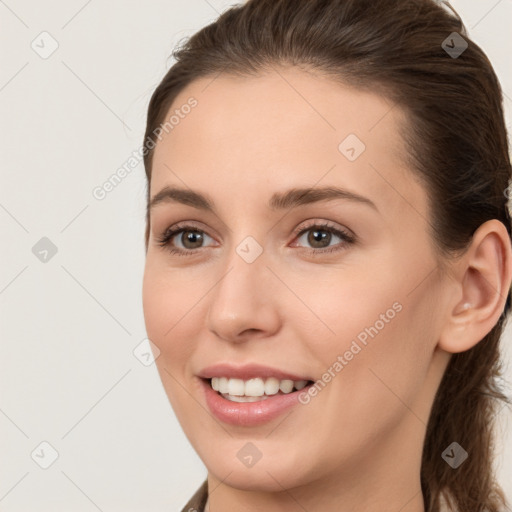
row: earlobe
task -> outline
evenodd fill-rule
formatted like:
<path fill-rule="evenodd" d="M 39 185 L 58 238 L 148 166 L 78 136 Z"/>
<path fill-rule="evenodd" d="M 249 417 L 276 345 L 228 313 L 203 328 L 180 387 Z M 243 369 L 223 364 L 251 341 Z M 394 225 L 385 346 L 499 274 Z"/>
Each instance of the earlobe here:
<path fill-rule="evenodd" d="M 457 263 L 456 275 L 457 297 L 451 304 L 451 310 L 446 319 L 438 344 L 441 349 L 451 353 L 463 352 L 473 347 L 487 335 L 497 323 L 504 309 L 512 278 L 512 253 L 509 235 L 505 227 L 500 221 L 493 219 L 482 224 L 475 232 L 471 243 L 465 254 Z"/>

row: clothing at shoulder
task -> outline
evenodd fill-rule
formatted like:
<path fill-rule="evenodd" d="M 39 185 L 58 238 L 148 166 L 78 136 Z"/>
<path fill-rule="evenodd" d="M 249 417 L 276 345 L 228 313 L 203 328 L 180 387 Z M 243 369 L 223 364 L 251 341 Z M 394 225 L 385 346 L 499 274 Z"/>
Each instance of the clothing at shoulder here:
<path fill-rule="evenodd" d="M 203 512 L 206 504 L 208 495 L 207 479 L 201 485 L 196 492 L 185 506 L 180 512 Z"/>

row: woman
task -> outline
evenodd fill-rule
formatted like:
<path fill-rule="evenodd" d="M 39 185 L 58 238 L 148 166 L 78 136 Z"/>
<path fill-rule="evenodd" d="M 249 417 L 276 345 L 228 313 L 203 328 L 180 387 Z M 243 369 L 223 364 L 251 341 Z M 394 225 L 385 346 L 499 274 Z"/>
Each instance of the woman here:
<path fill-rule="evenodd" d="M 154 92 L 150 103 L 145 138 L 145 167 L 148 180 L 147 255 L 143 288 L 144 312 L 148 336 L 161 352 L 156 362 L 162 383 L 183 430 L 208 469 L 208 478 L 183 510 L 350 511 L 502 511 L 507 503 L 493 475 L 493 420 L 505 397 L 497 384 L 500 374 L 499 341 L 510 306 L 509 292 L 512 278 L 511 227 L 506 195 L 511 168 L 499 83 L 485 54 L 468 36 L 459 17 L 433 0 L 250 0 L 223 13 L 217 21 L 198 32 L 174 54 L 177 61 Z"/>

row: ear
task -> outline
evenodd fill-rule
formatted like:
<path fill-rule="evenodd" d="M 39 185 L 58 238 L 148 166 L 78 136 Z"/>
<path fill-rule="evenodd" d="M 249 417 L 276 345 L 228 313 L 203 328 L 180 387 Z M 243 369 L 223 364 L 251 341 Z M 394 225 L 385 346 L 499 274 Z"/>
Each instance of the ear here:
<path fill-rule="evenodd" d="M 504 225 L 495 218 L 481 225 L 474 233 L 471 244 L 456 266 L 455 273 L 456 292 L 448 303 L 450 309 L 441 333 L 438 345 L 441 349 L 451 353 L 463 352 L 473 347 L 489 333 L 498 321 L 504 309 L 512 278 L 512 254 L 510 237 Z"/>

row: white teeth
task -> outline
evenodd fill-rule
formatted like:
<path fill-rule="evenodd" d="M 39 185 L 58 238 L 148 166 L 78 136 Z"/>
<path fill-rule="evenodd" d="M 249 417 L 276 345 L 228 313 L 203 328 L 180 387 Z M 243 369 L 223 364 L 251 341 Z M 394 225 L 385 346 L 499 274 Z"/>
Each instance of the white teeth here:
<path fill-rule="evenodd" d="M 255 378 L 249 380 L 245 382 L 245 396 L 252 397 L 259 397 L 265 394 L 265 388 L 264 381 L 260 378 Z"/>
<path fill-rule="evenodd" d="M 214 390 L 219 392 L 224 395 L 230 395 L 230 399 L 234 401 L 256 401 L 251 399 L 262 399 L 279 393 L 288 394 L 295 390 L 301 390 L 307 385 L 308 381 L 304 380 L 294 381 L 287 379 L 281 380 L 271 377 L 266 379 L 260 378 L 253 378 L 245 381 L 241 379 L 222 377 L 213 377 L 211 380 L 211 386 Z M 237 399 L 243 397 L 243 399 Z"/>
<path fill-rule="evenodd" d="M 243 380 L 241 379 L 229 379 L 228 384 L 228 394 L 238 396 L 243 396 L 245 393 L 245 384 Z"/>
<path fill-rule="evenodd" d="M 230 380 L 225 377 L 220 377 L 222 378 L 218 378 L 218 391 L 221 393 L 228 393 L 229 388 L 228 381 Z"/>
<path fill-rule="evenodd" d="M 282 380 L 279 384 L 279 389 L 284 393 L 289 393 L 293 390 L 294 384 L 292 380 Z"/>
<path fill-rule="evenodd" d="M 242 403 L 243 402 L 252 402 L 265 400 L 269 398 L 270 397 L 264 396 L 253 397 L 249 396 L 237 396 L 231 395 L 227 394 L 229 395 L 223 395 L 223 397 L 231 401 Z"/>
<path fill-rule="evenodd" d="M 307 385 L 307 381 L 305 380 L 301 380 L 299 381 L 294 381 L 294 386 L 297 390 L 301 390 L 302 389 Z"/>
<path fill-rule="evenodd" d="M 278 393 L 279 391 L 279 385 L 280 383 L 278 379 L 274 378 L 268 378 L 265 383 L 265 394 L 268 395 L 274 395 Z"/>

